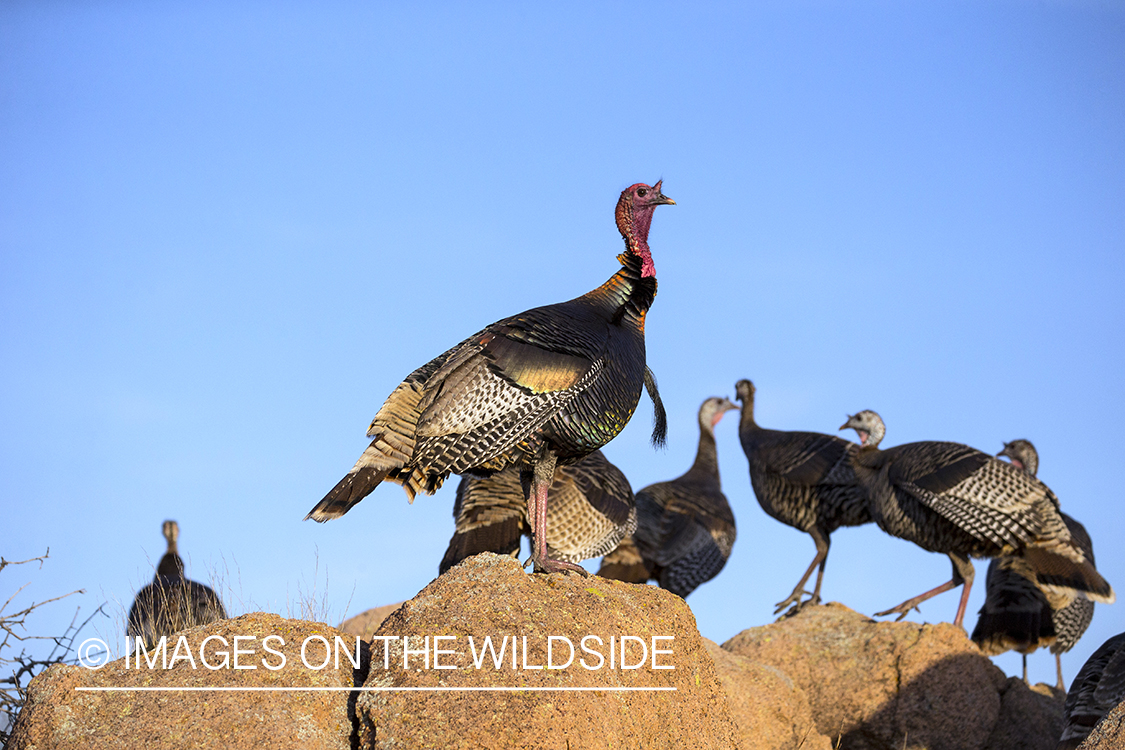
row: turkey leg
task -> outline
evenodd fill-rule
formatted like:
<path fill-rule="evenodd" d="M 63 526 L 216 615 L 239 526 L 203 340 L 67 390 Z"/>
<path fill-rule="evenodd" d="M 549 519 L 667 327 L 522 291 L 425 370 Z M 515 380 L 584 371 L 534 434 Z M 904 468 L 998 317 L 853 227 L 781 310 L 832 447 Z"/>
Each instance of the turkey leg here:
<path fill-rule="evenodd" d="M 774 614 L 777 614 L 790 605 L 794 605 L 794 611 L 786 614 L 796 614 L 803 606 L 820 604 L 820 591 L 830 543 L 830 539 L 814 527 L 808 532 L 813 538 L 817 551 L 812 562 L 788 598 L 776 604 Z M 809 600 L 802 602 L 801 598 L 806 592 L 804 588 L 813 571 L 819 566 L 815 588 Z"/>
<path fill-rule="evenodd" d="M 974 569 L 970 560 L 966 557 L 950 553 L 949 557 L 953 565 L 953 578 L 944 584 L 906 601 L 895 607 L 875 614 L 875 616 L 882 616 L 897 613 L 901 616 L 895 621 L 900 621 L 906 617 L 910 610 L 916 608 L 919 603 L 958 586 L 963 586 L 962 594 L 957 612 L 953 624 L 958 627 L 963 627 L 962 623 L 974 577 Z"/>
<path fill-rule="evenodd" d="M 548 555 L 546 539 L 548 493 L 552 484 L 557 460 L 555 454 L 549 450 L 545 450 L 532 467 L 521 471 L 521 483 L 525 488 L 528 506 L 528 517 L 532 530 L 532 548 L 530 562 L 534 563 L 534 572 L 557 573 L 567 571 L 574 571 L 588 577 L 587 571 L 581 566 L 574 563 L 552 559 Z"/>

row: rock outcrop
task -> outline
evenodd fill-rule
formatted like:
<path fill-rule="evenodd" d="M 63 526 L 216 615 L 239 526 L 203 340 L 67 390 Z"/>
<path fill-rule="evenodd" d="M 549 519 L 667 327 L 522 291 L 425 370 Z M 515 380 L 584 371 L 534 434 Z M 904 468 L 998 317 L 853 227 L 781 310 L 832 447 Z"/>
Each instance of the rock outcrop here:
<path fill-rule="evenodd" d="M 178 633 L 162 657 L 150 653 L 151 666 L 116 660 L 96 671 L 57 665 L 35 678 L 9 747 L 16 748 L 350 748 L 739 748 L 743 750 L 903 750 L 1053 750 L 1062 728 L 1062 695 L 1043 685 L 1030 690 L 1017 678 L 1007 678 L 953 625 L 876 622 L 837 604 L 807 608 L 791 618 L 744 631 L 720 647 L 701 637 L 685 601 L 662 589 L 574 575 L 527 575 L 511 557 L 485 554 L 465 560 L 406 603 L 364 613 L 345 625 L 363 636 L 358 670 L 343 656 L 324 665 L 325 642 L 354 655 L 358 637 L 325 625 L 258 613 Z M 1121 706 L 1090 737 L 1088 748 L 1121 748 Z M 139 688 L 146 691 L 98 692 L 76 688 Z M 215 687 L 252 687 L 256 692 L 216 691 Z M 150 690 L 191 687 L 187 693 Z"/>
<path fill-rule="evenodd" d="M 1009 679 L 967 639 L 964 631 L 948 623 L 936 624 L 877 622 L 838 604 L 806 608 L 795 616 L 770 625 L 745 630 L 722 645 L 724 649 L 782 670 L 806 693 L 818 732 L 828 737 L 843 750 L 900 750 L 907 748 L 966 750 L 996 750 L 1016 748 L 1052 750 L 1062 729 L 1062 695 L 1035 693 L 1017 679 Z"/>
<path fill-rule="evenodd" d="M 1000 715 L 986 745 L 987 750 L 1055 750 L 1064 725 L 1064 711 L 1065 693 L 1054 686 L 1040 683 L 1029 688 L 1019 677 L 1009 677 L 1003 691 Z"/>
<path fill-rule="evenodd" d="M 793 748 L 804 750 L 832 750 L 832 745 L 828 737 L 818 732 L 805 692 L 792 681 L 785 672 L 775 667 L 760 663 L 723 649 L 712 641 L 705 640 L 705 645 L 712 658 L 725 690 L 744 750 L 789 750 Z"/>
<path fill-rule="evenodd" d="M 378 628 L 389 614 L 402 606 L 403 602 L 372 608 L 345 620 L 339 625 L 338 629 L 349 634 L 358 636 L 365 640 L 370 640 Z"/>
<path fill-rule="evenodd" d="M 350 750 L 354 724 L 349 689 L 363 678 L 366 647 L 361 648 L 361 670 L 355 670 L 345 657 L 338 668 L 333 661 L 318 669 L 304 666 L 300 649 L 305 643 L 305 661 L 318 668 L 327 653 L 324 642 L 334 646 L 339 635 L 354 656 L 356 639 L 323 624 L 284 619 L 274 614 L 255 613 L 183 631 L 170 639 L 164 656 L 153 650 L 138 667 L 134 658 L 115 660 L 97 670 L 55 664 L 33 680 L 8 746 L 10 750 L 112 748 L 199 748 L 256 749 L 266 747 Z M 209 689 L 217 687 L 279 687 L 344 688 L 340 691 L 222 692 Z M 99 688 L 144 688 L 140 691 L 101 692 Z M 158 688 L 185 688 L 189 691 L 162 691 Z"/>
<path fill-rule="evenodd" d="M 737 748 L 737 733 L 723 687 L 685 601 L 659 588 L 573 575 L 527 575 L 513 558 L 485 553 L 466 560 L 436 580 L 384 621 L 372 642 L 372 667 L 364 687 L 396 690 L 364 693 L 357 704 L 362 748 Z M 405 691 L 401 689 L 454 688 L 460 691 Z M 485 656 L 485 639 L 491 639 L 492 650 Z M 409 651 L 404 669 L 404 637 Z"/>

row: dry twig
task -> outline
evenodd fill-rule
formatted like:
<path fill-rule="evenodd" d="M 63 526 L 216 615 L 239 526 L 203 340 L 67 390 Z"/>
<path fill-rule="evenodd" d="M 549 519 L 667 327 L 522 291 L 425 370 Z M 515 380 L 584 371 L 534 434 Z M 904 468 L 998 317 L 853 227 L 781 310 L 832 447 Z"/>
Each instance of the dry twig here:
<path fill-rule="evenodd" d="M 80 608 L 76 609 L 74 617 L 64 633 L 59 636 L 35 636 L 27 634 L 26 620 L 31 613 L 43 606 L 85 591 L 81 589 L 32 604 L 16 612 L 5 613 L 13 601 L 29 584 L 24 584 L 0 606 L 0 674 L 11 673 L 0 679 L 0 745 L 6 745 L 17 715 L 26 701 L 28 684 L 36 675 L 55 663 L 75 663 L 74 641 L 94 616 L 103 612 L 104 605 L 100 606 L 82 622 L 78 623 Z M 50 650 L 43 658 L 29 654 L 24 646 L 16 657 L 9 655 L 16 643 L 43 640 L 53 642 Z M 0 557 L 0 571 L 11 565 L 20 565 L 38 562 L 40 570 L 49 556 L 49 550 L 42 556 L 20 561 L 10 561 Z"/>

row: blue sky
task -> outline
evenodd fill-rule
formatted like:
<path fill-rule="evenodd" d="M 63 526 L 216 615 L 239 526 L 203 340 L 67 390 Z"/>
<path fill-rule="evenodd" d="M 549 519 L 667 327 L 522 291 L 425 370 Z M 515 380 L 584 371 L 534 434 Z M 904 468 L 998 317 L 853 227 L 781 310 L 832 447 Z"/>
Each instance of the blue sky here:
<path fill-rule="evenodd" d="M 648 351 L 671 419 L 667 450 L 652 450 L 648 401 L 606 452 L 637 488 L 682 474 L 695 454 L 697 406 L 747 376 L 757 383 L 761 425 L 833 432 L 849 413 L 872 407 L 888 422 L 887 445 L 922 439 L 957 440 L 993 453 L 1018 436 L 1037 443 L 1042 477 L 1092 533 L 1102 574 L 1125 591 L 1125 550 L 1116 433 L 1125 421 L 1122 337 L 1125 310 L 1125 9 L 1105 2 L 947 3 L 789 2 L 632 5 L 269 3 L 4 3 L 0 9 L 0 489 L 4 512 L 0 554 L 12 561 L 52 551 L 44 570 L 5 569 L 0 598 L 29 582 L 16 604 L 84 587 L 87 593 L 44 611 L 31 623 L 38 635 L 61 631 L 74 611 L 111 602 L 102 633 L 115 638 L 131 598 L 163 551 L 160 522 L 177 518 L 190 576 L 217 581 L 234 613 L 264 609 L 297 615 L 311 598 L 329 620 L 410 597 L 433 578 L 450 534 L 454 484 L 409 506 L 398 486 L 381 487 L 343 518 L 321 526 L 301 520 L 365 448 L 364 430 L 385 397 L 410 371 L 492 320 L 589 291 L 617 269 L 613 205 L 624 186 L 660 179 L 677 205 L 657 211 L 650 239 L 661 290 L 647 321 Z M 689 598 L 703 635 L 718 641 L 768 621 L 814 554 L 811 538 L 768 519 L 754 501 L 733 415 L 718 425 L 721 469 L 740 533 L 727 569 Z M 867 527 L 835 534 L 824 595 L 870 615 L 948 579 L 949 561 Z M 1102 640 L 1125 629 L 1124 605 L 1098 606 L 1091 631 L 1064 662 L 1068 681 Z M 952 592 L 923 605 L 921 619 L 948 622 L 958 604 Z M 1053 659 L 1032 657 L 1032 678 L 1053 681 Z M 968 627 L 983 600 L 984 562 L 979 564 Z M 997 659 L 1016 674 L 1018 656 Z"/>

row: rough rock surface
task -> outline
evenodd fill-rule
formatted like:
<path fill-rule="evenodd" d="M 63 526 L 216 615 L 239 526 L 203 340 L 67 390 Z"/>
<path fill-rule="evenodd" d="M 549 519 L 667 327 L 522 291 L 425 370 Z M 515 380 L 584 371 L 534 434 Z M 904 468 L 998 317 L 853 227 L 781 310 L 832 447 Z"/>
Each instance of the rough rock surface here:
<path fill-rule="evenodd" d="M 1097 724 L 1079 747 L 1079 750 L 1122 750 L 1125 746 L 1125 703 L 1121 703 L 1114 708 Z"/>
<path fill-rule="evenodd" d="M 1017 679 L 1010 680 L 978 650 L 961 629 L 946 623 L 938 624 L 876 622 L 836 603 L 804 609 L 797 615 L 766 626 L 746 630 L 724 643 L 722 648 L 783 670 L 806 694 L 819 731 L 843 750 L 922 748 L 930 750 L 999 750 L 1003 748 L 1052 749 L 1061 730 L 1062 696 L 1049 697 L 1031 691 Z"/>
<path fill-rule="evenodd" d="M 344 620 L 337 628 L 343 632 L 358 636 L 365 640 L 369 640 L 387 616 L 401 606 L 403 602 L 382 606 L 369 609 L 353 617 Z"/>
<path fill-rule="evenodd" d="M 864 749 L 1053 750 L 1062 729 L 1063 694 L 1044 685 L 1029 689 L 1018 678 L 1007 678 L 953 625 L 875 622 L 838 604 L 807 608 L 796 616 L 740 633 L 721 647 L 700 637 L 685 601 L 661 589 L 575 575 L 527 575 L 511 557 L 485 554 L 463 562 L 404 604 L 375 609 L 349 621 L 356 633 L 369 634 L 373 619 L 392 609 L 363 650 L 365 661 L 358 671 L 345 659 L 317 670 L 302 665 L 301 643 L 309 643 L 308 662 L 320 664 L 324 645 L 308 637 L 340 638 L 354 652 L 356 637 L 322 624 L 257 613 L 182 632 L 197 663 L 203 639 L 220 635 L 228 645 L 212 640 L 205 652 L 212 665 L 243 635 L 241 665 L 257 669 L 195 667 L 169 643 L 169 669 L 129 666 L 121 658 L 96 671 L 55 665 L 32 681 L 28 702 L 17 721 L 9 748 L 363 748 L 741 748 L 745 750 L 841 750 Z M 329 692 L 89 692 L 76 687 L 201 687 L 218 686 L 343 688 Z M 1100 750 L 1125 748 L 1125 708 L 1118 706 L 1082 747 Z M 469 636 L 479 654 L 487 635 L 504 654 L 499 667 L 486 655 L 476 667 Z M 286 666 L 276 672 L 264 667 L 281 659 L 263 649 L 263 639 L 271 634 L 285 640 L 270 646 L 285 655 Z M 383 688 L 517 688 L 503 691 L 387 691 Z M 662 691 L 615 691 L 619 687 L 676 688 Z M 411 637 L 405 670 L 402 635 Z M 587 688 L 581 692 L 542 691 L 538 688 Z"/>
<path fill-rule="evenodd" d="M 168 644 L 169 669 L 132 661 L 127 669 L 124 657 L 95 670 L 56 664 L 35 678 L 30 685 L 28 701 L 18 717 L 9 750 L 84 748 L 253 748 L 274 747 L 348 750 L 353 730 L 348 691 L 332 692 L 92 692 L 75 690 L 79 687 L 180 687 L 209 688 L 219 686 L 353 687 L 364 674 L 355 672 L 346 658 L 316 670 L 303 665 L 300 651 L 307 638 L 319 636 L 334 644 L 336 635 L 344 638 L 354 656 L 356 639 L 324 624 L 282 618 L 274 614 L 255 613 L 180 632 Z M 252 636 L 257 640 L 239 640 L 239 657 L 239 667 L 254 665 L 255 669 L 209 668 L 201 664 L 201 643 L 210 636 L 222 636 L 228 645 L 216 639 L 209 641 L 203 655 L 211 665 L 221 665 L 225 650 L 233 661 L 234 636 Z M 306 660 L 314 666 L 322 662 L 326 651 L 319 640 L 308 641 Z M 263 649 L 263 639 L 273 634 L 282 637 L 284 645 L 273 639 L 266 645 L 285 656 L 285 667 L 273 671 L 263 665 L 280 665 L 281 658 Z M 177 660 L 175 648 L 181 634 L 186 640 Z M 189 647 L 198 668 L 193 670 L 185 655 Z"/>
<path fill-rule="evenodd" d="M 525 688 L 500 692 L 364 692 L 357 705 L 362 748 L 738 748 L 737 734 L 724 691 L 689 609 L 681 598 L 657 588 L 569 574 L 527 575 L 512 557 L 484 554 L 468 559 L 440 577 L 383 622 L 372 643 L 372 667 L 364 688 L 396 687 Z M 507 636 L 505 657 L 498 669 L 490 658 L 476 669 L 468 637 L 480 653 L 484 637 L 492 636 L 495 648 Z M 421 652 L 409 657 L 410 670 L 403 670 L 403 636 L 410 636 L 409 649 L 422 651 L 429 636 L 429 669 Z M 611 690 L 619 687 L 672 688 L 676 691 L 628 692 Z M 571 650 L 561 638 L 569 639 L 576 653 L 566 668 L 531 668 L 568 663 Z M 539 692 L 535 688 L 590 688 L 582 692 Z M 452 669 L 434 669 L 434 645 L 451 653 L 439 655 L 437 662 Z M 598 636 L 602 644 L 587 639 L 586 646 L 602 657 L 581 651 L 585 636 Z M 636 641 L 625 640 L 624 663 L 633 669 L 622 668 L 621 636 L 635 636 Z M 655 642 L 655 647 L 672 653 L 653 655 L 653 636 L 675 637 Z M 513 635 L 520 649 L 513 669 L 511 657 Z M 549 636 L 557 636 L 551 654 L 547 652 Z M 449 638 L 435 645 L 435 635 Z M 675 669 L 652 669 L 654 663 Z"/>
<path fill-rule="evenodd" d="M 1029 688 L 1019 677 L 1009 677 L 1003 693 L 1000 715 L 986 745 L 987 750 L 1054 750 L 1063 729 L 1065 693 L 1056 687 L 1041 683 Z"/>
<path fill-rule="evenodd" d="M 760 663 L 725 650 L 713 642 L 705 639 L 704 643 L 713 660 L 727 695 L 733 717 L 738 729 L 743 750 L 832 750 L 830 739 L 818 732 L 805 693 L 781 669 Z"/>

